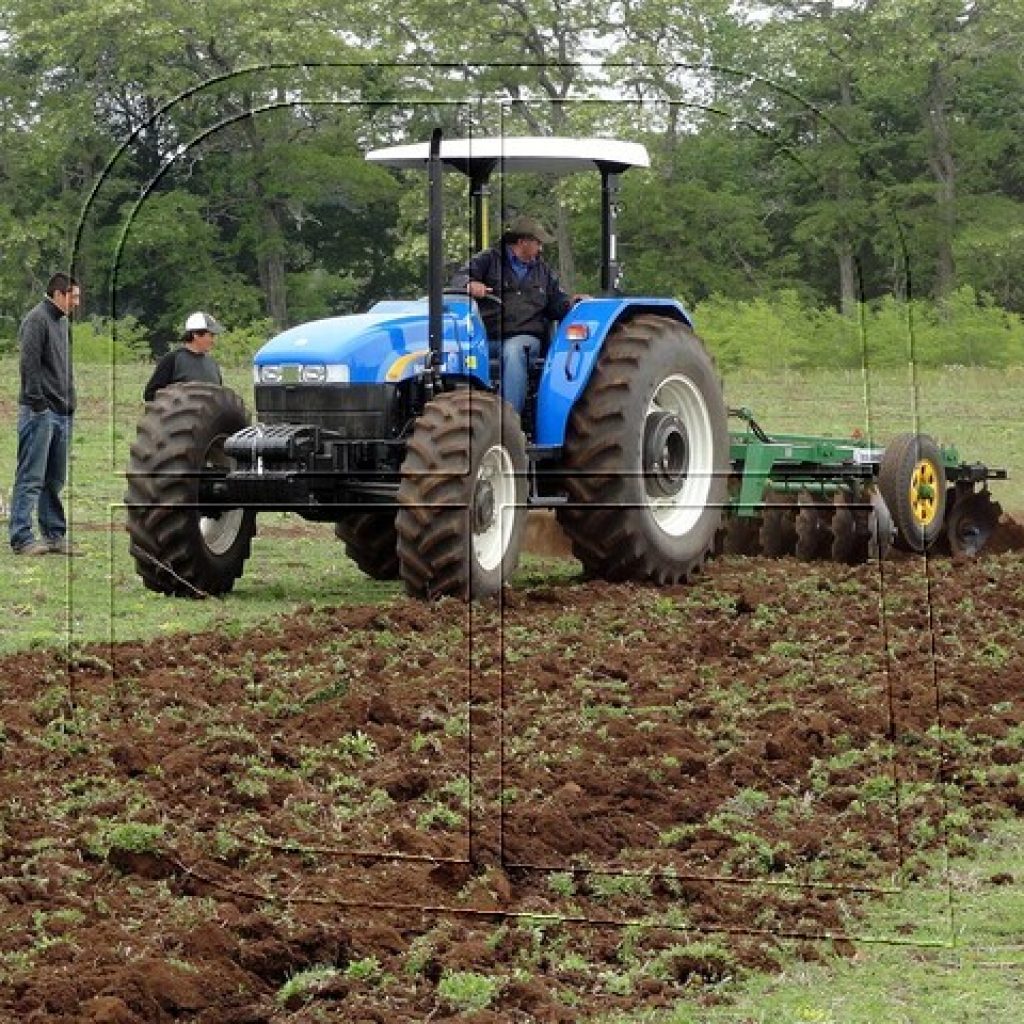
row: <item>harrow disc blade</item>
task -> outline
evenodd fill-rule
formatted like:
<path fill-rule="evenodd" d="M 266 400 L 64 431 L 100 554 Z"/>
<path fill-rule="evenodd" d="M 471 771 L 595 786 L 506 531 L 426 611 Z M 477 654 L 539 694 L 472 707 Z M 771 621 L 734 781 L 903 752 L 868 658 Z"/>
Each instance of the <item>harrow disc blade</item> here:
<path fill-rule="evenodd" d="M 886 558 L 892 548 L 896 530 L 895 525 L 887 505 L 881 494 L 876 490 L 872 490 L 870 500 L 872 508 L 868 518 L 868 559 L 880 561 Z"/>
<path fill-rule="evenodd" d="M 726 521 L 721 546 L 722 553 L 728 555 L 739 555 L 750 556 L 759 554 L 761 550 L 760 534 L 762 522 L 760 517 L 742 517 L 732 516 Z"/>
<path fill-rule="evenodd" d="M 858 564 L 866 560 L 868 548 L 868 529 L 867 516 L 849 507 L 847 496 L 841 493 L 836 495 L 834 502 L 835 508 L 831 525 L 833 538 L 831 549 L 831 556 L 834 561 L 848 565 Z"/>
<path fill-rule="evenodd" d="M 832 538 L 829 520 L 830 514 L 826 507 L 819 504 L 809 495 L 801 494 L 799 501 L 799 509 L 795 518 L 795 530 L 797 539 L 795 549 L 796 556 L 804 561 L 825 557 L 831 552 Z"/>
<path fill-rule="evenodd" d="M 772 503 L 765 506 L 762 518 L 762 524 L 759 537 L 763 554 L 768 557 L 777 558 L 792 554 L 795 550 L 797 539 L 795 527 L 795 512 L 792 499 L 785 497 L 781 498 L 772 496 L 767 500 Z"/>
<path fill-rule="evenodd" d="M 976 556 L 988 541 L 997 526 L 1001 512 L 1001 506 L 992 500 L 989 490 L 983 490 L 958 499 L 947 516 L 946 529 L 951 551 L 955 555 Z"/>

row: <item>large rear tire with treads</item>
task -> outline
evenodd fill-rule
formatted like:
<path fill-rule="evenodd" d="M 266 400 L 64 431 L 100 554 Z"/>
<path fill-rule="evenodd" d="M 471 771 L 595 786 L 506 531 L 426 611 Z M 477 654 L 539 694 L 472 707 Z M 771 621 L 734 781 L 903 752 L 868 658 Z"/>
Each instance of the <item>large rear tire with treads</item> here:
<path fill-rule="evenodd" d="M 585 390 L 571 414 L 565 444 L 565 484 L 569 500 L 557 515 L 588 575 L 609 580 L 647 580 L 666 585 L 687 581 L 700 571 L 712 553 L 726 500 L 730 464 L 727 408 L 714 364 L 700 339 L 678 320 L 645 313 L 613 327 Z"/>

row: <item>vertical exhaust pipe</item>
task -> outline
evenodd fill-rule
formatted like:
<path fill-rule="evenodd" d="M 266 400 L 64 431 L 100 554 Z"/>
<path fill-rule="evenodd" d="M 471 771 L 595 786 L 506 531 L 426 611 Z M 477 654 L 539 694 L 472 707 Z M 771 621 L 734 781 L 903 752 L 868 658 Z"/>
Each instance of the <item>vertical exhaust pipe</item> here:
<path fill-rule="evenodd" d="M 444 278 L 442 165 L 440 157 L 442 130 L 435 127 L 430 138 L 428 169 L 428 341 L 431 368 L 435 369 L 442 365 L 442 309 Z"/>
<path fill-rule="evenodd" d="M 602 232 L 601 290 L 604 296 L 614 296 L 620 294 L 621 282 L 621 268 L 618 258 L 617 218 L 619 206 L 619 175 L 615 170 L 601 166 L 602 192 L 601 226 Z"/>

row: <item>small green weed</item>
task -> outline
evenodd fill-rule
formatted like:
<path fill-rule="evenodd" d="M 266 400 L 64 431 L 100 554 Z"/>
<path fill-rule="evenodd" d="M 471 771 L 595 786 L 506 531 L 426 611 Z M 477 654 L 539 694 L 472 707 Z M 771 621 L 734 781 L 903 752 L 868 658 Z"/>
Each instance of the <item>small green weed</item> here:
<path fill-rule="evenodd" d="M 377 747 L 375 741 L 369 736 L 360 730 L 356 731 L 339 739 L 334 747 L 335 752 L 341 756 L 353 760 L 372 760 L 377 753 Z"/>
<path fill-rule="evenodd" d="M 448 829 L 453 829 L 462 825 L 463 819 L 461 815 L 444 804 L 435 803 L 429 807 L 417 817 L 417 827 L 422 830 L 428 830 L 436 826 Z"/>
<path fill-rule="evenodd" d="M 572 898 L 575 894 L 575 882 L 574 877 L 571 873 L 565 872 L 556 872 L 548 875 L 547 882 L 549 888 L 555 893 L 563 898 L 567 899 Z"/>
<path fill-rule="evenodd" d="M 593 874 L 588 879 L 587 886 L 593 897 L 599 900 L 612 900 L 625 897 L 650 898 L 651 894 L 651 880 L 649 876 L 640 874 Z"/>
<path fill-rule="evenodd" d="M 137 854 L 158 852 L 160 843 L 165 835 L 164 825 L 135 822 L 105 822 L 87 841 L 88 847 L 93 854 L 99 857 L 105 857 L 114 849 Z"/>
<path fill-rule="evenodd" d="M 445 972 L 438 983 L 437 992 L 438 999 L 444 1004 L 453 1009 L 465 1013 L 482 1011 L 490 1007 L 502 988 L 499 980 L 476 972 Z"/>
<path fill-rule="evenodd" d="M 299 972 L 288 979 L 277 992 L 275 998 L 278 1003 L 289 1008 L 294 1008 L 313 999 L 326 982 L 338 977 L 341 973 L 335 966 L 321 965 Z"/>
<path fill-rule="evenodd" d="M 344 976 L 349 979 L 366 983 L 378 981 L 382 975 L 380 961 L 374 956 L 369 956 L 364 958 L 350 962 L 345 969 Z"/>

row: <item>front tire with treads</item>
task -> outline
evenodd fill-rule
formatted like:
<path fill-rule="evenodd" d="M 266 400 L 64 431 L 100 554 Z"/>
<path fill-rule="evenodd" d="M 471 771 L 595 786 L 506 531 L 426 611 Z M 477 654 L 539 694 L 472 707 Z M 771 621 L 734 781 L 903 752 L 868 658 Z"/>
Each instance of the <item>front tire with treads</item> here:
<path fill-rule="evenodd" d="M 255 511 L 202 505 L 201 480 L 227 471 L 232 463 L 223 452 L 224 439 L 249 424 L 243 400 L 231 390 L 211 384 L 191 382 L 166 386 L 147 404 L 130 451 L 126 501 L 130 552 L 146 588 L 174 596 L 199 597 L 228 593 L 242 573 L 255 529 Z"/>
<path fill-rule="evenodd" d="M 440 394 L 428 403 L 416 423 L 402 467 L 396 523 L 400 573 L 410 595 L 428 598 L 452 595 L 471 600 L 496 594 L 517 567 L 526 522 L 527 464 L 525 440 L 516 411 L 494 394 L 464 389 Z"/>
<path fill-rule="evenodd" d="M 565 447 L 567 505 L 558 509 L 558 517 L 588 575 L 614 581 L 647 580 L 666 585 L 687 581 L 699 572 L 712 552 L 726 499 L 730 465 L 727 409 L 714 365 L 702 342 L 682 322 L 655 314 L 641 314 L 612 328 L 586 389 L 570 415 Z"/>

